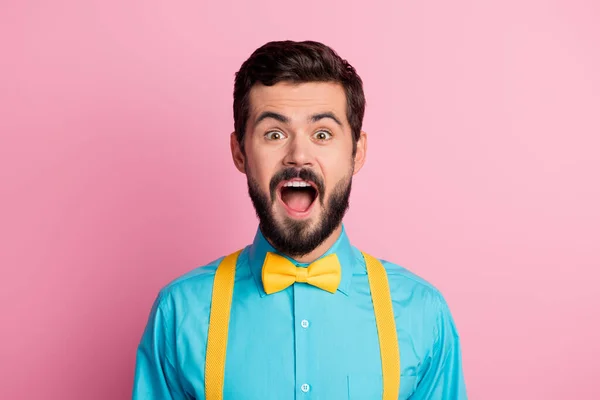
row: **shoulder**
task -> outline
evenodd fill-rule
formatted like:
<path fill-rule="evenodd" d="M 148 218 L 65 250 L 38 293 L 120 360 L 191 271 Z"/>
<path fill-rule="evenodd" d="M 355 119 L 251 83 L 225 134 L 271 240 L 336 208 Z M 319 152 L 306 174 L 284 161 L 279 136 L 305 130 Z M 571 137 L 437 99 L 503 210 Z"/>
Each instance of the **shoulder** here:
<path fill-rule="evenodd" d="M 405 267 L 390 261 L 383 259 L 379 259 L 386 271 L 389 280 L 394 281 L 400 281 L 406 284 L 410 284 L 433 293 L 439 293 L 439 291 L 432 283 Z"/>
<path fill-rule="evenodd" d="M 191 290 L 204 289 L 211 286 L 218 266 L 224 257 L 220 257 L 204 265 L 199 266 L 176 278 L 164 286 L 160 291 L 160 296 L 164 297 Z"/>
<path fill-rule="evenodd" d="M 377 257 L 369 253 L 359 252 L 363 254 L 379 261 L 384 267 L 392 293 L 398 290 L 403 290 L 418 291 L 433 297 L 441 296 L 440 291 L 432 283 L 403 266 L 385 259 Z M 361 258 L 361 261 L 364 265 L 365 261 Z"/>
<path fill-rule="evenodd" d="M 380 260 L 386 270 L 394 309 L 397 313 L 403 313 L 415 323 L 423 327 L 423 332 L 431 332 L 433 341 L 437 341 L 442 333 L 454 337 L 458 337 L 451 311 L 446 298 L 439 289 L 430 282 L 404 267 L 386 260 Z"/>
<path fill-rule="evenodd" d="M 411 305 L 411 314 L 416 315 L 437 334 L 442 327 L 446 325 L 450 327 L 452 332 L 456 335 L 452 313 L 446 298 L 440 290 L 430 282 L 419 276 L 407 269 L 397 264 L 384 260 L 380 260 L 384 266 L 387 274 L 391 294 L 395 307 L 406 302 Z"/>
<path fill-rule="evenodd" d="M 161 288 L 157 296 L 157 302 L 159 307 L 168 309 L 172 312 L 183 309 L 195 308 L 196 310 L 209 309 L 210 305 L 215 274 L 219 265 L 226 256 L 222 256 L 203 265 L 197 267 L 176 278 L 169 282 Z"/>
<path fill-rule="evenodd" d="M 445 297 L 437 287 L 429 281 L 403 266 L 388 260 L 377 258 L 381 263 L 385 269 L 392 299 L 395 304 L 409 304 L 411 308 L 432 316 L 437 315 L 441 312 L 449 312 L 447 303 Z"/>

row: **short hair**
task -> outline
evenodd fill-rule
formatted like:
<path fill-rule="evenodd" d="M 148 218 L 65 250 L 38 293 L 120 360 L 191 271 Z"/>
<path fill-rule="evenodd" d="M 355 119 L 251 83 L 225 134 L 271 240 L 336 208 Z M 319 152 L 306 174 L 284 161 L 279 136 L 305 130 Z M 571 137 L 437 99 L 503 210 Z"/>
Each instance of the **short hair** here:
<path fill-rule="evenodd" d="M 346 109 L 347 117 L 352 131 L 353 143 L 353 156 L 356 151 L 356 144 L 360 136 L 366 104 L 363 88 L 363 82 L 353 66 L 343 59 L 331 48 L 321 43 L 313 41 L 296 41 L 270 41 L 254 51 L 235 75 L 233 111 L 236 136 L 243 153 L 245 132 L 250 111 L 249 96 L 251 89 L 257 82 L 267 86 L 271 86 L 281 82 L 301 83 L 316 82 L 334 82 L 342 85 L 345 92 L 347 105 Z"/>

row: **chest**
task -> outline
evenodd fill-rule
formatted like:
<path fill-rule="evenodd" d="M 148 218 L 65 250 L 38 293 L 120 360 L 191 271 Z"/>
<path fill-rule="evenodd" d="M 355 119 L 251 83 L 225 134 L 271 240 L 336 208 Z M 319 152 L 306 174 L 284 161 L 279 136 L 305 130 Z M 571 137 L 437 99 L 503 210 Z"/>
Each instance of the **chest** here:
<path fill-rule="evenodd" d="M 382 373 L 379 342 L 373 306 L 369 295 L 354 294 L 350 297 L 340 293 L 332 294 L 305 284 L 296 284 L 283 291 L 263 298 L 251 293 L 245 293 L 246 288 L 238 284 L 232 300 L 225 367 L 224 388 L 224 399 L 242 400 L 247 399 L 322 399 L 332 400 L 361 399 L 376 399 L 382 397 Z M 399 328 L 399 343 L 401 351 L 401 368 L 400 399 L 407 399 L 414 390 L 416 378 L 413 373 L 418 361 L 409 337 Z M 198 387 L 197 398 L 202 398 L 202 387 Z M 203 367 L 200 356 L 197 362 L 199 368 Z M 248 291 L 254 290 L 248 284 Z"/>

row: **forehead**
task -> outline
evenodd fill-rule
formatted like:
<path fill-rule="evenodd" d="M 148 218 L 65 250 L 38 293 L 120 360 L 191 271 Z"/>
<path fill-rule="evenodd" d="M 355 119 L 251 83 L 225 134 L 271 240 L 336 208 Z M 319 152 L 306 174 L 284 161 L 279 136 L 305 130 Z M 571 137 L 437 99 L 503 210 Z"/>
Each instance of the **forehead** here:
<path fill-rule="evenodd" d="M 314 82 L 300 83 L 280 82 L 272 86 L 267 86 L 260 84 L 254 85 L 250 92 L 250 119 L 254 120 L 260 113 L 267 111 L 274 111 L 285 115 L 294 120 L 305 119 L 307 115 L 325 112 L 333 112 L 347 125 L 346 108 L 346 95 L 343 87 L 340 83 L 326 82 Z"/>

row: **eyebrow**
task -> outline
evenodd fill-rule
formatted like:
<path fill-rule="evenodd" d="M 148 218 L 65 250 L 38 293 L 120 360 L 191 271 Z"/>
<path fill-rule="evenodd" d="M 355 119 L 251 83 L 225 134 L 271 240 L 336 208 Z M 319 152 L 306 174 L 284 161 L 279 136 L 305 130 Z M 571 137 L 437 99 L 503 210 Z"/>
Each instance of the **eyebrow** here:
<path fill-rule="evenodd" d="M 313 115 L 310 119 L 313 123 L 317 122 L 320 120 L 328 118 L 333 120 L 334 121 L 340 126 L 342 126 L 342 124 L 340 120 L 336 117 L 334 113 L 330 112 L 324 112 L 326 113 L 321 113 Z"/>
<path fill-rule="evenodd" d="M 267 111 L 266 112 L 262 112 L 256 120 L 255 125 L 257 125 L 262 121 L 269 118 L 274 119 L 280 122 L 285 124 L 289 124 L 290 120 L 289 118 L 281 114 L 275 112 Z"/>
<path fill-rule="evenodd" d="M 274 112 L 270 111 L 266 111 L 261 113 L 255 121 L 255 125 L 257 125 L 261 122 L 266 119 L 274 119 L 282 123 L 286 124 L 290 124 L 290 119 L 284 115 Z M 315 114 L 309 117 L 309 121 L 313 123 L 317 122 L 323 119 L 330 119 L 340 126 L 344 126 L 340 120 L 334 113 L 330 112 L 326 112 Z"/>

